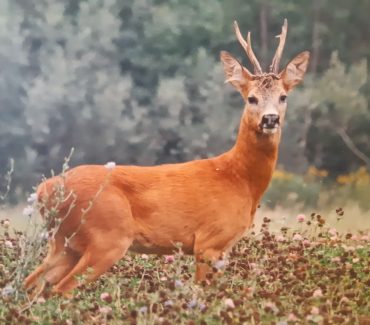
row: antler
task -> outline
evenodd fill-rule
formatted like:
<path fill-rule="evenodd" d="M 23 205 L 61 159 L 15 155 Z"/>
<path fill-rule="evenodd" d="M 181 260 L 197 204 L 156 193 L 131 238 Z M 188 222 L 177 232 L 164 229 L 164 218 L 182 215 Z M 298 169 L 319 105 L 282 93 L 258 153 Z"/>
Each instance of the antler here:
<path fill-rule="evenodd" d="M 258 75 L 262 74 L 262 70 L 260 65 L 252 49 L 250 34 L 248 31 L 247 40 L 246 42 L 239 29 L 238 24 L 235 20 L 234 23 L 234 27 L 236 35 L 240 44 L 241 44 L 250 60 L 254 67 L 254 75 Z"/>
<path fill-rule="evenodd" d="M 280 73 L 279 72 L 279 65 L 281 57 L 284 47 L 287 33 L 288 25 L 287 19 L 284 19 L 284 25 L 283 23 L 281 34 L 277 36 L 276 37 L 280 39 L 279 42 L 279 44 L 274 57 L 272 61 L 272 63 L 270 67 L 270 72 L 276 74 Z"/>

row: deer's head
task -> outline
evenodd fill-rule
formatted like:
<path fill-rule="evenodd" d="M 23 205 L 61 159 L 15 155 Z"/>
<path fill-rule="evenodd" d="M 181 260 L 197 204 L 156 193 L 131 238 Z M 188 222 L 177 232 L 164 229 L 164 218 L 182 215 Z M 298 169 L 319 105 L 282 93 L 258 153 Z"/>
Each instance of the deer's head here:
<path fill-rule="evenodd" d="M 268 73 L 264 73 L 252 49 L 250 35 L 249 31 L 246 41 L 241 34 L 237 22 L 234 22 L 235 33 L 240 43 L 244 49 L 254 68 L 253 74 L 228 52 L 224 51 L 221 52 L 221 61 L 223 62 L 226 78 L 226 82 L 231 83 L 240 93 L 245 101 L 245 108 L 243 116 L 243 122 L 247 124 L 248 129 L 255 131 L 258 134 L 265 137 L 275 134 L 280 134 L 280 130 L 283 123 L 287 105 L 287 95 L 293 88 L 301 82 L 308 66 L 309 56 L 309 52 L 305 51 L 299 54 L 292 60 L 288 64 L 283 70 L 279 72 L 279 65 L 285 42 L 287 30 L 287 21 L 285 18 L 281 34 L 279 35 L 280 41 Z"/>

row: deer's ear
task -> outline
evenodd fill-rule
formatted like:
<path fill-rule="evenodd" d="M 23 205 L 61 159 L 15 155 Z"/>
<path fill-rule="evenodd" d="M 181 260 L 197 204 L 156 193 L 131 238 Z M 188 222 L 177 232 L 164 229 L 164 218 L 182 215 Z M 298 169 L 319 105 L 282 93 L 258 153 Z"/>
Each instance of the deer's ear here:
<path fill-rule="evenodd" d="M 242 90 L 244 86 L 248 83 L 248 81 L 252 79 L 252 75 L 246 68 L 242 66 L 240 62 L 236 59 L 229 53 L 225 51 L 221 51 L 220 58 L 223 63 L 225 75 L 225 83 L 231 83 L 243 96 Z"/>
<path fill-rule="evenodd" d="M 292 89 L 302 81 L 308 66 L 310 55 L 309 51 L 304 51 L 299 54 L 292 60 L 288 64 L 284 70 L 280 74 L 285 88 L 287 92 Z"/>

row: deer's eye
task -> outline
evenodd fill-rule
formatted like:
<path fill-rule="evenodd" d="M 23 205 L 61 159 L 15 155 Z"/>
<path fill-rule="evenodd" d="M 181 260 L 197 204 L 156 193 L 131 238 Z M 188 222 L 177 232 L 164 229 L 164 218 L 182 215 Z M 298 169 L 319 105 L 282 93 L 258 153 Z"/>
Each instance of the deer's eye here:
<path fill-rule="evenodd" d="M 248 98 L 248 103 L 254 105 L 258 104 L 258 100 L 255 96 L 251 96 L 249 97 Z"/>
<path fill-rule="evenodd" d="M 281 103 L 285 103 L 287 98 L 287 96 L 285 95 L 281 95 L 279 99 Z"/>

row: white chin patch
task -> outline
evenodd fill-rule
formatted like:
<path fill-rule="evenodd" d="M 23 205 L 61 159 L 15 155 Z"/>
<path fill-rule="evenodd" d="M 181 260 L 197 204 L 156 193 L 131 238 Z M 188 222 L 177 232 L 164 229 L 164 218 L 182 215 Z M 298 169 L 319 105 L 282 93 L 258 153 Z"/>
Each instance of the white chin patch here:
<path fill-rule="evenodd" d="M 276 127 L 272 128 L 263 128 L 263 133 L 269 135 L 275 134 L 277 132 L 278 128 L 279 127 Z"/>

